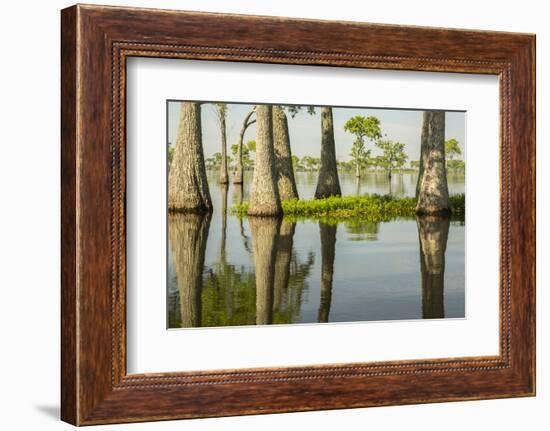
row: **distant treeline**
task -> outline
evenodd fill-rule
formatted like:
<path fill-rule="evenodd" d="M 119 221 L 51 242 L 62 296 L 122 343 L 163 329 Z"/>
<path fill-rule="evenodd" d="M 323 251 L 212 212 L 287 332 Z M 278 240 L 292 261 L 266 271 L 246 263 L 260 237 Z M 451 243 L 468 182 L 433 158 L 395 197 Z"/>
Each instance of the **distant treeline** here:
<path fill-rule="evenodd" d="M 462 150 L 459 143 L 456 139 L 452 138 L 445 142 L 446 158 L 446 163 L 448 171 L 461 172 L 465 172 L 465 161 L 455 158 L 462 155 Z M 318 172 L 321 166 L 321 158 L 308 155 L 301 157 L 291 155 L 293 169 L 298 172 Z M 254 167 L 254 157 L 256 149 L 256 142 L 250 139 L 242 148 L 242 153 L 243 169 L 249 171 L 253 171 Z M 361 166 L 367 171 L 387 171 L 387 161 L 379 156 L 374 158 L 369 156 L 365 158 Z M 209 157 L 205 159 L 205 165 L 207 170 L 219 170 L 222 164 L 222 156 L 221 152 L 215 152 Z M 409 171 L 418 171 L 420 164 L 419 160 L 410 160 L 408 164 L 404 163 L 398 163 L 394 170 L 398 172 Z M 353 172 L 357 169 L 355 160 L 351 159 L 347 161 L 337 160 L 336 162 L 338 170 L 345 172 Z M 237 162 L 238 143 L 231 146 L 231 155 L 227 155 L 227 164 L 229 169 L 236 170 Z M 174 147 L 169 144 L 168 151 L 168 155 L 169 163 L 173 159 Z M 404 153 L 405 159 L 409 159 L 408 155 Z"/>

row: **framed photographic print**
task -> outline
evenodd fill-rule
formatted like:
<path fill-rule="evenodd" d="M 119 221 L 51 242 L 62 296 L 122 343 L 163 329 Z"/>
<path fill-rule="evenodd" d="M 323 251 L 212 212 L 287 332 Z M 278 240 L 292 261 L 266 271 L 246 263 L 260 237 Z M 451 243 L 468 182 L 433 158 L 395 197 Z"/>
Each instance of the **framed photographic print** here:
<path fill-rule="evenodd" d="M 513 397 L 535 395 L 535 39 L 534 35 L 160 10 L 78 5 L 62 11 L 62 420 L 79 425 Z"/>

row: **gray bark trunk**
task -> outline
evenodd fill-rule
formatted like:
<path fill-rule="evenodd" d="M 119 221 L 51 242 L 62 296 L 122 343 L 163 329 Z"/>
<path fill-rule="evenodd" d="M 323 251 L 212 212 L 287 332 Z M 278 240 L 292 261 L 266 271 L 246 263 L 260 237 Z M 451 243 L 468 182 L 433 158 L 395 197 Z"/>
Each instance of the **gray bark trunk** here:
<path fill-rule="evenodd" d="M 170 214 L 168 222 L 168 234 L 177 281 L 180 300 L 181 322 L 181 327 L 201 327 L 201 297 L 203 282 L 203 271 L 206 247 L 211 215 L 191 214 Z"/>
<path fill-rule="evenodd" d="M 226 127 L 226 116 L 225 112 L 220 111 L 219 116 L 220 123 L 221 141 L 221 151 L 222 159 L 220 169 L 220 176 L 219 180 L 220 184 L 227 184 L 228 182 L 227 153 Z"/>
<path fill-rule="evenodd" d="M 424 172 L 424 167 L 427 162 L 427 153 L 429 129 L 429 121 L 430 117 L 427 112 L 423 112 L 422 124 L 421 133 L 421 143 L 419 164 L 419 168 L 417 180 L 415 197 L 418 199 L 423 176 Z"/>
<path fill-rule="evenodd" d="M 274 310 L 278 310 L 281 304 L 284 293 L 287 290 L 290 276 L 290 266 L 292 253 L 293 239 L 296 224 L 288 222 L 283 220 L 279 230 L 279 238 L 276 247 L 275 275 L 274 284 L 275 297 L 274 298 Z"/>
<path fill-rule="evenodd" d="M 419 235 L 421 272 L 422 282 L 422 314 L 423 318 L 444 318 L 444 287 L 445 253 L 447 244 L 450 221 L 449 217 L 419 216 L 417 219 L 417 223 Z"/>
<path fill-rule="evenodd" d="M 256 324 L 271 324 L 273 316 L 274 282 L 275 269 L 276 247 L 279 229 L 280 219 L 272 217 L 249 217 L 249 223 L 252 236 L 256 284 Z"/>
<path fill-rule="evenodd" d="M 181 107 L 178 136 L 173 158 L 169 172 L 168 199 L 168 207 L 170 211 L 191 212 L 207 212 L 212 211 L 212 204 L 206 174 L 202 144 L 201 117 L 200 103 L 182 102 Z"/>
<path fill-rule="evenodd" d="M 294 172 L 292 165 L 292 158 L 287 117 L 281 106 L 274 106 L 272 110 L 273 124 L 273 135 L 277 176 L 277 182 L 280 198 L 282 200 L 289 200 L 298 199 L 298 193 L 295 181 Z"/>
<path fill-rule="evenodd" d="M 448 214 L 450 210 L 449 198 L 445 162 L 445 112 L 423 112 L 428 121 L 428 136 L 426 142 L 426 161 L 421 181 L 416 210 L 417 214 Z"/>
<path fill-rule="evenodd" d="M 321 268 L 320 306 L 318 312 L 318 323 L 325 323 L 329 321 L 329 317 L 331 304 L 333 278 L 335 254 L 336 235 L 337 231 L 337 225 L 326 224 L 321 222 L 319 223 L 321 244 L 321 260 L 322 258 Z"/>
<path fill-rule="evenodd" d="M 255 122 L 255 120 L 249 121 L 255 110 L 251 110 L 247 115 L 244 120 L 240 131 L 238 145 L 237 150 L 237 154 L 236 169 L 234 174 L 233 183 L 238 184 L 243 184 L 243 164 L 242 160 L 243 152 L 243 146 L 244 136 L 246 131 L 249 126 Z"/>
<path fill-rule="evenodd" d="M 317 185 L 315 193 L 315 198 L 325 198 L 331 196 L 341 196 L 341 191 L 337 168 L 334 133 L 333 122 L 333 115 L 331 107 L 321 107 L 321 131 L 322 135 L 321 142 L 321 163 Z"/>
<path fill-rule="evenodd" d="M 277 174 L 275 162 L 275 155 L 273 141 L 272 114 L 272 107 L 268 105 L 257 105 L 256 112 L 257 123 L 256 156 L 252 187 L 248 213 L 249 216 L 274 216 L 282 214 L 282 208 L 277 183 Z"/>

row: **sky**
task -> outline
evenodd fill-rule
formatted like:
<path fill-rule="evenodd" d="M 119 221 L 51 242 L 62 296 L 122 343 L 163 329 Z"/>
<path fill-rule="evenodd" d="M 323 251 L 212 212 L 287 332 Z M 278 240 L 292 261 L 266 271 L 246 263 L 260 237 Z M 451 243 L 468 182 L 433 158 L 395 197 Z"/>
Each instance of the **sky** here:
<path fill-rule="evenodd" d="M 357 115 L 366 116 L 374 116 L 379 119 L 382 133 L 388 139 L 405 144 L 405 151 L 409 157 L 407 163 L 411 160 L 418 160 L 420 152 L 420 136 L 422 117 L 422 111 L 418 110 L 362 108 L 346 108 L 334 107 L 333 113 L 336 155 L 339 161 L 350 161 L 350 151 L 355 137 L 344 130 L 344 124 L 350 118 Z M 320 157 L 321 128 L 320 123 L 320 110 L 316 109 L 315 115 L 308 114 L 305 108 L 293 118 L 288 114 L 288 120 L 292 154 L 301 158 L 307 155 Z M 216 115 L 216 108 L 212 103 L 207 103 L 202 106 L 202 121 L 203 147 L 206 159 L 220 150 L 220 130 Z M 239 104 L 229 103 L 226 124 L 226 131 L 228 151 L 231 155 L 230 147 L 238 142 L 239 133 L 246 114 L 253 108 L 253 104 Z M 445 139 L 454 138 L 458 140 L 465 156 L 466 150 L 465 142 L 466 112 L 446 112 L 446 118 Z M 168 142 L 175 144 L 177 136 L 180 107 L 181 102 L 172 101 L 168 102 Z M 255 138 L 255 124 L 248 128 L 244 138 L 244 142 Z M 380 152 L 371 144 L 367 142 L 367 149 L 372 149 L 372 155 L 376 155 Z"/>

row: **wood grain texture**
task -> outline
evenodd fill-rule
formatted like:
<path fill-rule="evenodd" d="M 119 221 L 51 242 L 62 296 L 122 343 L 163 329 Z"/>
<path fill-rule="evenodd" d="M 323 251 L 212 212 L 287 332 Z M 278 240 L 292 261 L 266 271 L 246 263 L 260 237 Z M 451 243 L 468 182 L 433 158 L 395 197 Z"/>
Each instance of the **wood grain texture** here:
<path fill-rule="evenodd" d="M 77 211 L 76 200 L 76 86 L 77 42 L 76 9 L 72 8 L 62 14 L 61 29 L 61 168 L 61 251 L 62 258 L 61 275 L 62 288 L 61 293 L 61 311 L 62 315 L 61 336 L 61 417 L 66 421 L 73 423 L 77 421 L 78 398 L 76 377 L 78 373 L 77 354 L 77 309 L 76 286 L 76 215 Z"/>
<path fill-rule="evenodd" d="M 358 407 L 533 395 L 535 390 L 535 77 L 535 39 L 534 35 L 245 16 L 80 5 L 62 11 L 62 420 L 79 425 L 104 423 Z M 501 329 L 500 355 L 496 357 L 441 358 L 429 360 L 280 368 L 127 375 L 125 363 L 125 296 L 126 292 L 125 243 L 125 138 L 126 58 L 133 56 L 371 68 L 494 74 L 500 76 L 501 134 Z"/>

